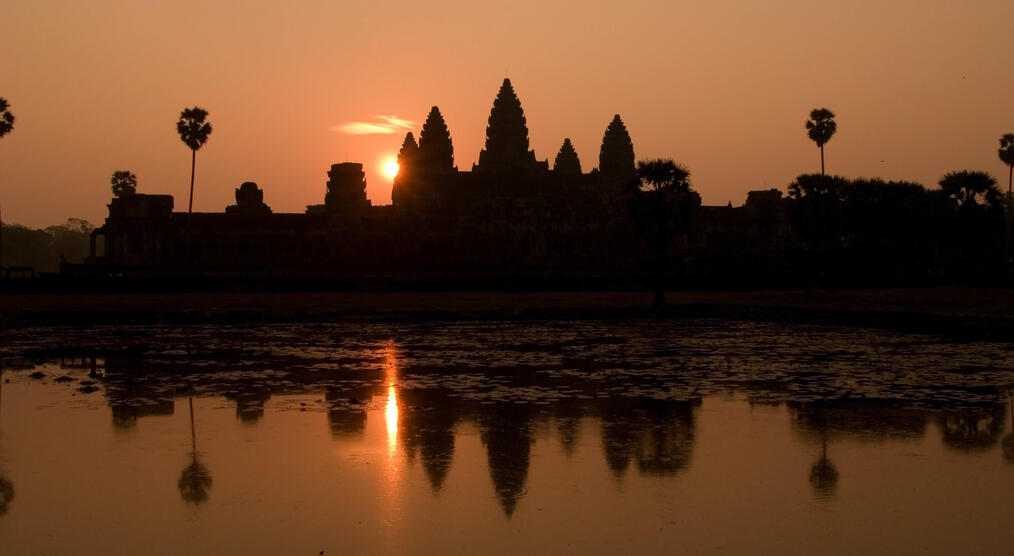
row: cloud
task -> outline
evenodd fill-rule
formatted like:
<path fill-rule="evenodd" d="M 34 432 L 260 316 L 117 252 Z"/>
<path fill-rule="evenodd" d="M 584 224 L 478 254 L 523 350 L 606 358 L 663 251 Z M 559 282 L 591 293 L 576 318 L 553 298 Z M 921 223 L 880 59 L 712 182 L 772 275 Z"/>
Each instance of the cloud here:
<path fill-rule="evenodd" d="M 386 115 L 381 115 L 376 117 L 376 121 L 370 122 L 348 122 L 336 125 L 331 128 L 332 131 L 348 134 L 356 135 L 377 134 L 393 134 L 412 129 L 416 124 L 415 122 L 403 119 L 396 116 Z"/>

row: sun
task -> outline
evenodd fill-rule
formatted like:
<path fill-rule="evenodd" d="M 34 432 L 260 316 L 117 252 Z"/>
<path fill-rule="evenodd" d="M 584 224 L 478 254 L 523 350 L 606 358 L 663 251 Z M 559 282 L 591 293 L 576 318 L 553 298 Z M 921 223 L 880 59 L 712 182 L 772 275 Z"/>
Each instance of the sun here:
<path fill-rule="evenodd" d="M 397 176 L 399 169 L 399 163 L 395 160 L 389 160 L 383 164 L 383 170 L 385 175 L 392 179 Z"/>

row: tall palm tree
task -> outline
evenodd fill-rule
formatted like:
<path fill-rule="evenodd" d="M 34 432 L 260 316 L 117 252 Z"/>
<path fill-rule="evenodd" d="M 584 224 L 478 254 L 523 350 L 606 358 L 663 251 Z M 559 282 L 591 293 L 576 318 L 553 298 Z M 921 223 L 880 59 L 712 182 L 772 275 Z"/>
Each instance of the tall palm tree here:
<path fill-rule="evenodd" d="M 998 152 L 999 158 L 1009 167 L 1008 189 L 1006 201 L 1006 217 L 1007 223 L 1005 236 L 1009 261 L 1011 258 L 1011 242 L 1012 228 L 1014 228 L 1014 199 L 1012 199 L 1012 178 L 1014 178 L 1014 133 L 1007 133 L 1002 136 L 999 141 L 1000 145 Z"/>
<path fill-rule="evenodd" d="M 188 214 L 192 213 L 192 206 L 196 157 L 196 151 L 201 148 L 208 138 L 212 130 L 211 124 L 205 121 L 208 115 L 207 111 L 198 107 L 194 107 L 183 110 L 177 123 L 177 130 L 182 140 L 192 151 L 192 169 L 189 200 L 188 205 Z"/>
<path fill-rule="evenodd" d="M 10 105 L 4 98 L 0 98 L 0 137 L 1 137 L 12 131 L 15 118 L 9 109 Z"/>
<path fill-rule="evenodd" d="M 664 275 L 667 256 L 673 241 L 688 230 L 693 213 L 700 204 L 700 197 L 691 187 L 689 170 L 671 159 L 641 160 L 637 166 L 637 180 L 630 206 L 631 215 L 642 234 L 647 247 L 656 254 L 656 284 L 654 304 L 659 307 L 664 304 Z"/>
<path fill-rule="evenodd" d="M 9 108 L 9 104 L 4 98 L 0 98 L 0 137 L 2 137 L 13 130 L 13 124 L 15 119 Z M 2 219 L 0 219 L 0 245 L 2 245 Z M 2 252 L 0 252 L 0 268 L 2 268 Z"/>
<path fill-rule="evenodd" d="M 824 163 L 824 151 L 823 147 L 830 139 L 836 131 L 836 123 L 834 120 L 835 115 L 829 110 L 825 108 L 820 108 L 811 110 L 810 118 L 805 124 L 809 137 L 814 141 L 820 149 L 821 163 L 821 173 L 823 176 L 825 172 Z"/>
<path fill-rule="evenodd" d="M 1007 133 L 1001 137 L 999 141 L 1000 145 L 998 152 L 999 157 L 1009 168 L 1008 191 L 1008 202 L 1010 201 L 1011 195 L 1012 178 L 1014 178 L 1014 133 Z"/>

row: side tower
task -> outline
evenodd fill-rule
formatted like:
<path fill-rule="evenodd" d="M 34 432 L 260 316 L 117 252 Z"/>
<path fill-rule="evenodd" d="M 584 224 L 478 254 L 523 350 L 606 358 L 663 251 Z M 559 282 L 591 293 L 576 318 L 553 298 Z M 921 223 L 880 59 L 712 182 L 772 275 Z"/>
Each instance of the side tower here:
<path fill-rule="evenodd" d="M 399 206 L 409 204 L 413 201 L 411 197 L 414 191 L 412 186 L 413 178 L 417 170 L 418 162 L 418 146 L 412 132 L 410 130 L 406 135 L 397 158 L 398 172 L 393 181 L 392 190 L 392 204 Z"/>
<path fill-rule="evenodd" d="M 620 116 L 616 114 L 606 130 L 604 135 L 599 158 L 599 169 L 602 177 L 610 182 L 624 182 L 635 177 L 635 157 L 631 138 Z"/>
<path fill-rule="evenodd" d="M 437 106 L 433 106 L 421 130 L 418 147 L 418 161 L 420 169 L 427 174 L 432 175 L 448 174 L 456 171 L 453 162 L 453 147 L 451 137 L 444 119 Z"/>
<path fill-rule="evenodd" d="M 479 161 L 473 171 L 491 174 L 518 174 L 534 171 L 539 167 L 533 151 L 529 150 L 529 140 L 527 124 L 521 104 L 509 80 L 505 78 L 493 104 L 487 125 L 485 148 L 480 152 Z"/>
<path fill-rule="evenodd" d="M 325 196 L 325 206 L 328 212 L 340 212 L 362 210 L 372 205 L 366 196 L 366 181 L 362 163 L 347 162 L 333 165 L 328 173 L 327 192 Z"/>
<path fill-rule="evenodd" d="M 565 138 L 563 143 L 555 159 L 553 172 L 558 175 L 581 175 L 581 167 L 579 158 L 569 138 Z"/>

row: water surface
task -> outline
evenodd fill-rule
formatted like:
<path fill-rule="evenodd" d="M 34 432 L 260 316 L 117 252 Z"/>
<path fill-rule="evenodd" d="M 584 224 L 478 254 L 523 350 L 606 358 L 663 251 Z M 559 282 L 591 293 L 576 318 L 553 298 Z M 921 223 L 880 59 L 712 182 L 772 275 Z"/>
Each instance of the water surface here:
<path fill-rule="evenodd" d="M 1008 394 L 1014 385 L 1014 343 L 964 341 L 870 329 L 696 319 L 688 321 L 502 321 L 46 328 L 13 330 L 5 334 L 0 418 L 0 548 L 6 554 L 196 554 L 596 553 L 1008 553 L 1014 537 L 1014 438 Z"/>

